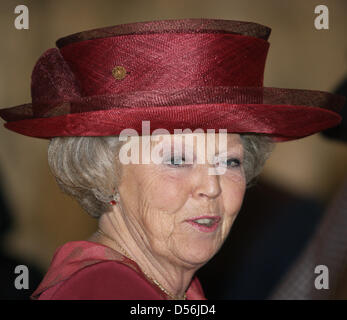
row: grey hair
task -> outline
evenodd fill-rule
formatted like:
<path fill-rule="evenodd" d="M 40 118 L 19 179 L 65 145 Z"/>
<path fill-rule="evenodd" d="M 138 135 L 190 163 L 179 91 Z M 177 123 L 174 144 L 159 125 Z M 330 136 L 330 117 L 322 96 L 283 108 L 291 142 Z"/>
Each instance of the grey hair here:
<path fill-rule="evenodd" d="M 244 158 L 243 165 L 247 184 L 247 188 L 252 186 L 257 183 L 257 179 L 263 168 L 267 159 L 269 158 L 275 146 L 275 144 L 272 139 L 268 136 L 263 134 L 256 134 L 249 133 L 245 134 L 240 134 L 243 146 L 244 152 Z"/>
<path fill-rule="evenodd" d="M 118 157 L 120 149 L 124 142 L 119 140 L 117 136 L 111 136 L 107 137 L 57 137 L 51 139 L 48 149 L 48 162 L 52 172 L 61 190 L 68 195 L 76 199 L 84 210 L 90 215 L 95 218 L 99 217 L 104 213 L 110 211 L 111 207 L 110 202 L 121 178 L 122 173 L 121 169 L 121 165 Z M 250 186 L 252 181 L 258 176 L 274 145 L 269 137 L 257 134 L 241 134 L 242 143 L 244 148 L 244 159 L 243 163 L 247 185 Z"/>
<path fill-rule="evenodd" d="M 116 135 L 112 137 L 59 137 L 51 139 L 48 149 L 48 162 L 52 172 L 59 186 L 63 192 L 73 197 L 79 202 L 83 209 L 93 217 L 98 218 L 103 213 L 109 211 L 111 207 L 109 203 L 111 201 L 121 177 L 121 166 L 119 165 L 118 152 L 122 143 Z"/>

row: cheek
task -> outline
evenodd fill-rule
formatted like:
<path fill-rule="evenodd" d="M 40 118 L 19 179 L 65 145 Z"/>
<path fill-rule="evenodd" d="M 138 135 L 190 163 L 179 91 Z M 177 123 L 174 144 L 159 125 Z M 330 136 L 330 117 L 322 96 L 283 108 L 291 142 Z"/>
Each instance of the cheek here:
<path fill-rule="evenodd" d="M 175 173 L 168 171 L 163 172 L 160 170 L 156 170 L 156 175 L 151 186 L 151 190 L 149 196 L 148 194 L 148 199 L 153 207 L 158 210 L 169 213 L 173 213 L 177 211 L 183 206 L 190 194 L 189 190 L 189 186 L 187 182 L 187 175 L 182 172 Z"/>
<path fill-rule="evenodd" d="M 140 188 L 141 192 L 141 221 L 153 248 L 158 244 L 166 243 L 167 244 L 173 239 L 172 234 L 176 232 L 180 217 L 179 213 L 186 203 L 189 196 L 189 187 L 187 181 L 187 174 L 182 174 L 182 172 L 174 173 L 168 170 L 162 170 L 159 168 L 155 168 L 152 172 L 148 172 L 147 178 L 143 177 L 145 179 Z"/>

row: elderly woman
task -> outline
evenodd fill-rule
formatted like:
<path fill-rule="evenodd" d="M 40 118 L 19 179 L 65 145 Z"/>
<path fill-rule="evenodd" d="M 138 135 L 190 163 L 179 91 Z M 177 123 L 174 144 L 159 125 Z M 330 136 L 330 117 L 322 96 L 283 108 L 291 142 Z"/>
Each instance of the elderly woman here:
<path fill-rule="evenodd" d="M 263 76 L 270 29 L 255 23 L 205 19 L 187 19 L 128 24 L 82 32 L 57 40 L 58 49 L 49 49 L 41 56 L 34 69 L 32 77 L 32 104 L 0 110 L 8 129 L 30 136 L 51 139 L 48 150 L 49 165 L 61 189 L 75 198 L 90 215 L 99 219 L 98 230 L 86 241 L 68 242 L 56 251 L 47 274 L 33 295 L 33 299 L 205 299 L 202 287 L 194 275 L 198 269 L 209 261 L 222 246 L 241 207 L 246 188 L 260 172 L 273 147 L 273 143 L 301 138 L 337 124 L 341 120 L 336 111 L 344 102 L 339 97 L 323 92 L 263 87 Z M 144 129 L 144 123 L 151 126 Z"/>

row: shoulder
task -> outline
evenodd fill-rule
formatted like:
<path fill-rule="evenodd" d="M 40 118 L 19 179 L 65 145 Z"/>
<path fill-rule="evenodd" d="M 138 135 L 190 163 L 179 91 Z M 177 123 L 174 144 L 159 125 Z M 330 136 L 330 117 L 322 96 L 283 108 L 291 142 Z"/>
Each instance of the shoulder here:
<path fill-rule="evenodd" d="M 94 264 L 83 268 L 73 274 L 72 276 L 60 283 L 54 288 L 49 289 L 51 294 L 44 294 L 39 299 L 68 300 L 118 300 L 163 299 L 160 294 L 152 284 L 147 281 L 144 277 L 125 264 L 115 261 L 110 260 Z"/>

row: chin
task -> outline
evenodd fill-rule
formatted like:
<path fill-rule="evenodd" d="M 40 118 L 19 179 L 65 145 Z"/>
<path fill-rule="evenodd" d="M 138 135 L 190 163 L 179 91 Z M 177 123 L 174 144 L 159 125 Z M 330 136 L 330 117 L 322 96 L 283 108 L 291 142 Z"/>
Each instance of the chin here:
<path fill-rule="evenodd" d="M 203 265 L 207 263 L 217 252 L 218 251 L 215 246 L 211 247 L 198 245 L 198 246 L 191 245 L 188 252 L 184 252 L 183 257 L 184 255 L 186 261 L 193 265 Z"/>

